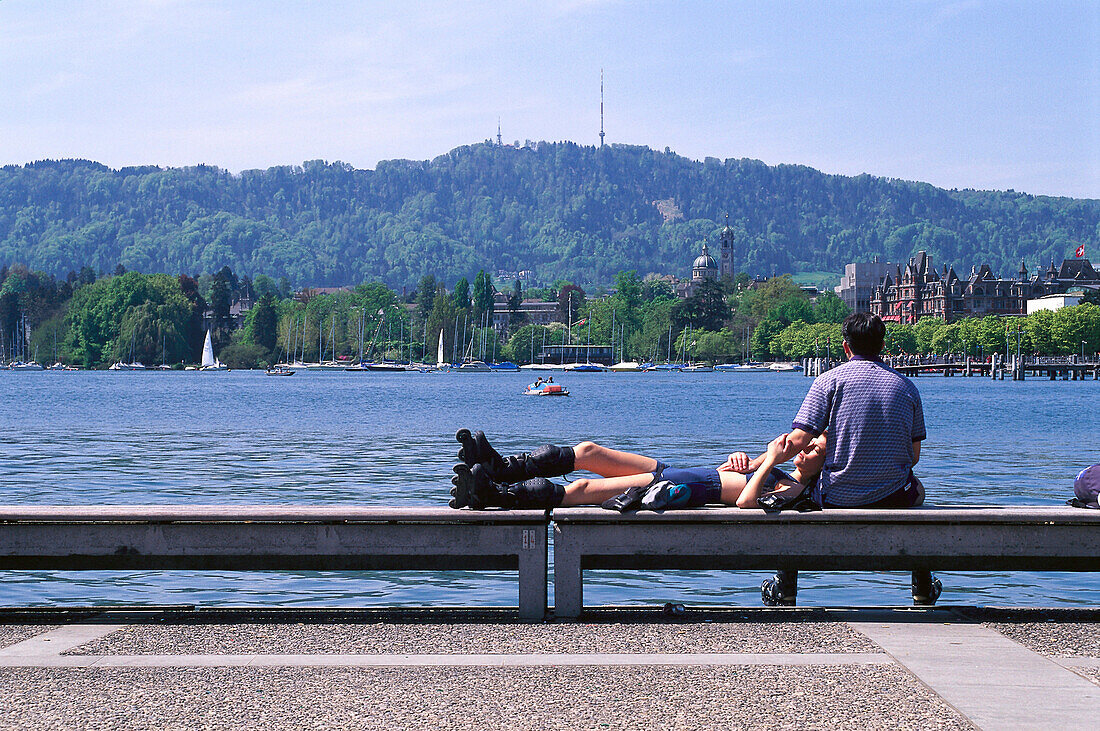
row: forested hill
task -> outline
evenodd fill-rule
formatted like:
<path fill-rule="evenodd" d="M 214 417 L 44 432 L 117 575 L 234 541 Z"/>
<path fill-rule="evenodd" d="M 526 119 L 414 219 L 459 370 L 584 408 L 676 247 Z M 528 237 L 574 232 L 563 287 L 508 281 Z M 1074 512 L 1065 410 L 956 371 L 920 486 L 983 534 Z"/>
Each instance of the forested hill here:
<path fill-rule="evenodd" d="M 412 284 L 426 273 L 450 282 L 481 269 L 532 270 L 541 282 L 564 277 L 580 283 L 609 283 L 620 269 L 687 275 L 702 240 L 715 245 L 726 214 L 736 233 L 736 268 L 755 274 L 809 271 L 841 271 L 844 264 L 878 255 L 899 262 L 920 248 L 961 269 L 986 261 L 1003 275 L 1016 272 L 1023 257 L 1031 270 L 1038 261 L 1061 260 L 1083 242 L 1092 253 L 1100 237 L 1100 201 L 1036 196 L 1012 192 L 945 191 L 929 185 L 868 176 L 838 177 L 799 166 L 769 166 L 751 159 L 698 161 L 642 147 L 616 145 L 600 149 L 568 143 L 541 143 L 521 148 L 483 144 L 458 148 L 429 162 L 387 161 L 368 171 L 319 161 L 232 174 L 214 167 L 112 169 L 84 160 L 46 161 L 0 168 L 0 264 L 21 263 L 59 276 L 85 265 L 110 273 L 119 263 L 138 272 L 203 273 L 229 265 L 237 274 L 286 276 L 297 285 L 338 285 L 380 279 L 393 286 Z"/>

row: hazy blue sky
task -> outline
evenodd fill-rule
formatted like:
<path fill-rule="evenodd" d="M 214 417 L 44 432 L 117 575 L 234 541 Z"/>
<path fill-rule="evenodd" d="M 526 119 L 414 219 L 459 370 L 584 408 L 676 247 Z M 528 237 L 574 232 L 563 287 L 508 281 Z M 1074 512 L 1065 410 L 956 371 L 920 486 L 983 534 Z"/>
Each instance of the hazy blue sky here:
<path fill-rule="evenodd" d="M 1008 188 L 1038 193 L 1100 198 L 1100 2 L 748 2 L 569 0 L 558 2 L 386 2 L 137 0 L 0 0 L 0 164 L 63 157 L 91 158 L 113 166 L 214 164 L 234 171 L 321 158 L 371 168 L 381 158 L 427 158 L 495 136 L 499 116 L 505 140 L 599 141 L 599 69 L 605 69 L 607 141 L 671 149 L 688 157 L 752 157 L 771 163 L 799 163 L 837 174 L 870 174 L 927 181 L 943 187 Z"/>

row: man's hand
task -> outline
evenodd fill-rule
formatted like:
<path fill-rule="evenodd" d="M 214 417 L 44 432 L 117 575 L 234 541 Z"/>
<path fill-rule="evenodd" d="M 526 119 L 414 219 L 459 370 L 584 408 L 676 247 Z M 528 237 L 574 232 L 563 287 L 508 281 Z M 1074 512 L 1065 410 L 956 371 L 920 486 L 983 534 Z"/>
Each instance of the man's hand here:
<path fill-rule="evenodd" d="M 728 459 L 722 465 L 718 467 L 718 471 L 724 471 L 735 472 L 744 474 L 752 471 L 750 465 L 750 461 L 746 453 L 742 452 L 736 452 L 729 455 Z"/>

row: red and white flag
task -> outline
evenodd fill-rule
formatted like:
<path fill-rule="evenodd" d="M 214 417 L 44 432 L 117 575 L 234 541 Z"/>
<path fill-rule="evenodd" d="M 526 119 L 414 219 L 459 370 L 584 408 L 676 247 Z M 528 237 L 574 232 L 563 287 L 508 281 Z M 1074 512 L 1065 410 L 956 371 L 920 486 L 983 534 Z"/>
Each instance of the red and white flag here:
<path fill-rule="evenodd" d="M 1084 256 L 1085 250 L 1085 246 L 1081 245 L 1075 250 L 1075 257 L 1080 258 Z"/>

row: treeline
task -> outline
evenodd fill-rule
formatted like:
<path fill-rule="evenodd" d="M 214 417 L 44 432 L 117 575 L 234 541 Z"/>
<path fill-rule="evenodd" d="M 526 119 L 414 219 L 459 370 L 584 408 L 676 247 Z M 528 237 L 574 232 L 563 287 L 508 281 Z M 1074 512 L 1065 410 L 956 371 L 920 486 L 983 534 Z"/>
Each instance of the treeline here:
<path fill-rule="evenodd" d="M 284 277 L 297 286 L 343 285 L 376 280 L 395 288 L 408 287 L 429 274 L 451 282 L 474 270 L 532 270 L 543 283 L 563 278 L 585 285 L 607 285 L 620 270 L 685 274 L 702 241 L 714 242 L 727 214 L 735 235 L 734 267 L 758 276 L 786 272 L 840 272 L 845 263 L 879 257 L 902 262 L 919 249 L 956 266 L 987 262 L 1000 272 L 1015 272 L 1020 262 L 1059 260 L 1078 245 L 1094 246 L 1100 239 L 1100 201 L 1044 197 L 1012 192 L 947 191 L 924 184 L 868 176 L 833 176 L 800 166 L 772 166 L 746 159 L 692 161 L 670 152 L 624 145 L 596 148 L 567 143 L 541 143 L 518 148 L 481 144 L 458 148 L 431 161 L 387 161 L 368 171 L 323 161 L 231 174 L 215 167 L 113 169 L 82 160 L 48 161 L 0 168 L 0 264 L 18 262 L 59 277 L 86 264 L 97 272 L 113 272 L 116 266 L 143 272 L 217 271 L 227 266 L 242 275 Z"/>
<path fill-rule="evenodd" d="M 182 365 L 199 361 L 206 330 L 210 330 L 221 360 L 234 368 L 264 367 L 286 359 L 353 361 L 360 359 L 435 362 L 439 336 L 443 335 L 444 361 L 459 362 L 467 358 L 526 363 L 539 359 L 544 344 L 612 344 L 617 359 L 690 361 L 733 362 L 745 359 L 795 359 L 815 355 L 840 355 L 840 323 L 850 311 L 834 293 L 822 293 L 813 300 L 786 275 L 753 284 L 743 273 L 731 281 L 704 281 L 685 299 L 676 296 L 666 279 L 640 276 L 633 270 L 616 273 L 612 293 L 592 292 L 565 280 L 540 290 L 521 290 L 517 281 L 505 292 L 511 311 L 503 331 L 492 328 L 495 288 L 490 275 L 480 270 L 472 283 L 461 277 L 450 287 L 428 274 L 404 298 L 381 282 L 367 282 L 349 290 L 323 294 L 307 289 L 292 297 L 288 283 L 263 275 L 239 277 L 228 267 L 200 276 L 137 273 L 118 268 L 113 275 L 98 276 L 87 266 L 61 279 L 20 266 L 0 269 L 0 341 L 8 359 L 16 349 L 40 360 L 59 360 L 95 369 L 121 360 Z M 1023 352 L 1049 354 L 1100 351 L 1100 307 L 1095 301 L 1053 312 L 1045 311 L 1021 318 L 970 318 L 949 325 L 929 318 L 910 326 L 888 325 L 888 353 L 960 353 L 986 355 L 1015 345 L 1018 334 Z M 533 295 L 555 302 L 559 322 L 544 326 L 527 323 L 519 303 Z M 239 303 L 252 304 L 243 315 L 234 311 Z"/>

